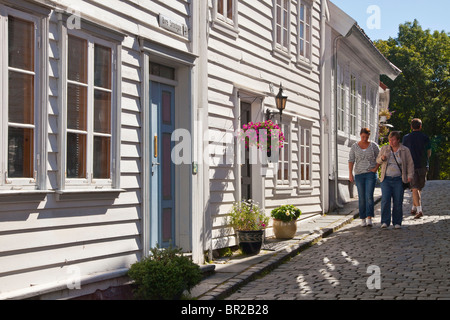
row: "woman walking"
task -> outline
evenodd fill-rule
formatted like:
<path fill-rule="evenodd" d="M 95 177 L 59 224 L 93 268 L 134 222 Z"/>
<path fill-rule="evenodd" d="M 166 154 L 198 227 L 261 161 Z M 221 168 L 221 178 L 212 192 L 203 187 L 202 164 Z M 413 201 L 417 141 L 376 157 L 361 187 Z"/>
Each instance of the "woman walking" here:
<path fill-rule="evenodd" d="M 376 160 L 380 150 L 377 144 L 369 141 L 371 130 L 367 128 L 363 128 L 360 132 L 360 141 L 354 144 L 351 148 L 349 156 L 349 178 L 350 182 L 355 182 L 357 188 L 359 200 L 359 214 L 361 221 L 361 226 L 373 226 L 372 219 L 374 216 L 374 197 L 373 197 L 377 176 L 377 171 L 379 167 Z"/>
<path fill-rule="evenodd" d="M 400 132 L 391 132 L 389 136 L 389 145 L 382 147 L 377 158 L 377 163 L 381 165 L 381 172 L 380 177 L 382 194 L 381 207 L 381 228 L 387 228 L 391 223 L 391 217 L 395 229 L 400 229 L 402 224 L 403 216 L 403 202 L 404 192 L 403 183 L 410 183 L 414 175 L 414 163 L 409 149 L 400 143 Z M 392 214 L 391 211 L 391 198 L 393 203 Z"/>

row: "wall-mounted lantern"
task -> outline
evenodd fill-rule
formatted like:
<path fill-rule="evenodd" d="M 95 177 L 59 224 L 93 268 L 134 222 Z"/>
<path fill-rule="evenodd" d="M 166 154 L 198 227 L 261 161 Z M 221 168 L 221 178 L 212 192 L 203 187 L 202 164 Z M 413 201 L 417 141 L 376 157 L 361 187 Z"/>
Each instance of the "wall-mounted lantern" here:
<path fill-rule="evenodd" d="M 285 109 L 288 97 L 283 95 L 283 90 L 281 82 L 280 85 L 279 91 L 276 97 L 275 96 L 276 108 L 278 109 L 280 116 L 280 123 L 282 119 L 282 114 L 284 109 Z M 266 119 L 268 120 L 272 118 L 275 113 L 269 111 L 269 109 L 267 109 L 266 114 Z"/>

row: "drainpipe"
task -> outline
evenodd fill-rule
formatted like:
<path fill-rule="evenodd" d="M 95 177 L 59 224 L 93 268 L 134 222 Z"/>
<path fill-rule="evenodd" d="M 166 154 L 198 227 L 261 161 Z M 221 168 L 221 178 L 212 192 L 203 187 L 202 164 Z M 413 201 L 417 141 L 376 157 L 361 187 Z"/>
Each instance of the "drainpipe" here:
<path fill-rule="evenodd" d="M 326 125 L 323 121 L 325 117 L 325 64 L 326 28 L 326 1 L 321 1 L 321 25 L 320 58 L 320 83 L 321 89 L 320 96 L 321 96 L 320 100 L 321 102 L 320 111 L 321 135 L 320 133 L 321 141 L 321 159 L 322 157 L 321 166 L 321 193 L 320 191 L 321 196 L 322 214 L 325 214 L 325 207 L 329 207 L 325 203 L 329 201 L 327 196 L 325 194 L 325 182 L 326 184 L 328 179 L 325 175 L 325 166 L 327 162 L 324 161 L 325 157 L 325 151 L 324 140 L 325 130 L 324 126 Z"/>
<path fill-rule="evenodd" d="M 334 90 L 335 114 L 334 118 L 335 148 L 335 172 L 334 176 L 335 180 L 335 204 L 337 208 L 344 208 L 339 202 L 338 189 L 338 123 L 337 119 L 338 107 L 337 109 L 338 104 L 338 100 L 337 96 L 338 90 L 337 88 L 338 84 L 338 73 L 337 75 L 338 67 L 337 69 L 338 61 L 338 53 L 337 49 L 338 41 L 342 39 L 347 38 L 352 34 L 353 30 L 353 25 L 349 32 L 344 36 L 340 35 L 335 38 L 334 43 Z"/>

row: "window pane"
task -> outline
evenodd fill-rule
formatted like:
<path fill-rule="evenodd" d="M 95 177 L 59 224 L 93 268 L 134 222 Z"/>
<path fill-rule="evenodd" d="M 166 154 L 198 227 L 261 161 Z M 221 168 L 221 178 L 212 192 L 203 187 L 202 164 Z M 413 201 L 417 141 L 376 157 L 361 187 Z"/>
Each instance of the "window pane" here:
<path fill-rule="evenodd" d="M 86 178 L 86 136 L 84 135 L 72 133 L 67 133 L 67 178 Z"/>
<path fill-rule="evenodd" d="M 11 71 L 9 72 L 8 111 L 8 120 L 9 122 L 25 124 L 34 124 L 34 76 Z"/>
<path fill-rule="evenodd" d="M 285 29 L 284 28 L 283 35 L 283 45 L 286 49 L 288 46 L 288 31 Z"/>
<path fill-rule="evenodd" d="M 224 0 L 217 0 L 218 4 L 217 5 L 217 12 L 222 15 L 224 15 L 224 6 L 223 8 L 224 4 Z"/>
<path fill-rule="evenodd" d="M 111 138 L 107 137 L 100 137 L 96 136 L 94 139 L 94 151 L 93 162 L 94 178 L 99 179 L 106 179 L 110 178 L 110 152 Z"/>
<path fill-rule="evenodd" d="M 19 128 L 9 127 L 8 132 L 8 177 L 13 178 L 29 178 L 33 177 L 34 167 L 33 161 L 34 147 L 34 133 L 32 129 Z"/>
<path fill-rule="evenodd" d="M 72 84 L 68 84 L 67 101 L 67 126 L 69 129 L 82 130 L 87 130 L 87 88 L 77 85 Z"/>
<path fill-rule="evenodd" d="M 30 71 L 34 71 L 34 24 L 31 22 L 25 21 L 12 16 L 8 16 L 8 52 L 9 66 Z"/>
<path fill-rule="evenodd" d="M 233 19 L 233 0 L 228 0 L 227 3 L 227 18 L 229 19 Z"/>
<path fill-rule="evenodd" d="M 277 39 L 277 43 L 281 45 L 281 26 L 277 25 L 277 36 L 276 34 Z"/>
<path fill-rule="evenodd" d="M 111 133 L 111 93 L 98 90 L 94 90 L 94 131 L 100 133 L 107 133 L 107 134 Z"/>
<path fill-rule="evenodd" d="M 168 79 L 175 80 L 175 69 L 171 67 L 166 66 L 155 63 L 150 63 L 150 74 L 153 75 L 160 77 L 162 77 Z"/>
<path fill-rule="evenodd" d="M 98 87 L 106 88 L 111 89 L 111 50 L 110 48 L 95 44 L 94 65 L 94 85 Z"/>
<path fill-rule="evenodd" d="M 84 83 L 87 83 L 87 41 L 73 36 L 68 36 L 68 79 L 71 80 Z"/>

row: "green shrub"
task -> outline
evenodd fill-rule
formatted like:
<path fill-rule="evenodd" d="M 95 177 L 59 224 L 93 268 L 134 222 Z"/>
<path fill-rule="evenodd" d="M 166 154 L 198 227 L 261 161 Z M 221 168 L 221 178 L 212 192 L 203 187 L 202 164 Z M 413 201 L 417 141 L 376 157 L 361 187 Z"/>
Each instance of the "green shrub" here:
<path fill-rule="evenodd" d="M 182 255 L 181 249 L 177 249 L 172 247 L 164 249 L 155 248 L 151 249 L 151 255 L 133 264 L 128 272 L 129 277 L 134 281 L 134 295 L 136 299 L 151 300 L 173 300 L 180 299 L 185 290 L 190 291 L 197 284 L 201 281 L 202 274 L 199 266 L 192 262 L 190 258 Z"/>

